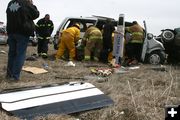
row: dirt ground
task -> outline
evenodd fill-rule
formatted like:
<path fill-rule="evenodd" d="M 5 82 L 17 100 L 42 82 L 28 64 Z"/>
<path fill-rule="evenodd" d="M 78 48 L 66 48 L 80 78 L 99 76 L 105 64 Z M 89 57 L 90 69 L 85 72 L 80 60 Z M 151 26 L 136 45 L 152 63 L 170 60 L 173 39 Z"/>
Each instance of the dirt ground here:
<path fill-rule="evenodd" d="M 144 64 L 139 65 L 140 68 L 135 70 L 129 70 L 129 72 L 121 74 L 119 73 L 114 73 L 107 78 L 106 80 L 90 79 L 85 80 L 81 79 L 69 79 L 69 77 L 73 78 L 82 77 L 89 75 L 91 75 L 90 67 L 86 66 L 92 65 L 96 65 L 102 67 L 109 67 L 108 65 L 96 62 L 85 62 L 75 61 L 76 65 L 75 67 L 71 67 L 63 66 L 68 62 L 61 60 L 58 62 L 56 62 L 50 58 L 46 60 L 40 58 L 36 61 L 26 61 L 24 65 L 29 66 L 38 67 L 42 68 L 44 63 L 48 64 L 48 73 L 42 74 L 37 74 L 37 75 L 22 71 L 21 76 L 21 80 L 16 83 L 8 83 L 5 78 L 7 60 L 8 46 L 0 46 L 0 51 L 5 51 L 5 53 L 0 52 L 0 92 L 4 89 L 21 87 L 28 86 L 41 85 L 45 85 L 55 83 L 67 82 L 74 81 L 82 81 L 91 83 L 101 90 L 107 95 L 114 101 L 114 105 L 104 108 L 96 110 L 92 110 L 84 112 L 68 115 L 49 115 L 46 117 L 38 117 L 34 119 L 39 120 L 164 120 L 165 116 L 165 105 L 169 105 L 173 104 L 175 105 L 180 104 L 180 66 L 165 65 L 165 69 L 153 69 L 160 66 L 155 66 Z M 0 111 L 0 120 L 19 120 L 19 118 L 12 116 L 7 115 L 5 112 Z M 30 56 L 34 53 L 36 53 L 36 47 L 29 46 L 27 52 L 27 56 Z M 55 52 L 51 44 L 49 50 L 49 55 L 53 55 Z"/>

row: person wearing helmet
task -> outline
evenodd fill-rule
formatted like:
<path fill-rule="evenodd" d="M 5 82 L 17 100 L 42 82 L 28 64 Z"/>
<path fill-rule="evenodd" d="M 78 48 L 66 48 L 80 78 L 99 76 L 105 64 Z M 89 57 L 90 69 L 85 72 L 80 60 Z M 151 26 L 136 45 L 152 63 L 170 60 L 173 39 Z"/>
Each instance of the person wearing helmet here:
<path fill-rule="evenodd" d="M 86 43 L 85 48 L 85 60 L 88 60 L 93 59 L 97 61 L 99 60 L 100 54 L 102 47 L 102 34 L 101 32 L 97 27 L 93 26 L 89 26 L 85 33 L 85 34 L 83 38 L 84 43 Z"/>
<path fill-rule="evenodd" d="M 45 17 L 39 20 L 36 25 L 36 33 L 38 40 L 38 45 L 37 49 L 38 55 L 44 57 L 42 58 L 47 58 L 48 46 L 48 42 L 49 44 L 50 37 L 53 31 L 54 27 L 52 20 L 50 20 L 50 15 L 48 14 L 46 14 Z"/>
<path fill-rule="evenodd" d="M 64 51 L 67 49 L 69 53 L 69 61 L 70 61 L 74 60 L 75 56 L 75 44 L 80 38 L 80 25 L 79 23 L 75 23 L 74 25 L 62 31 L 62 35 L 60 39 L 61 39 L 59 46 L 59 47 L 55 56 L 56 60 L 57 59 L 61 58 L 64 54 Z"/>
<path fill-rule="evenodd" d="M 129 41 L 128 42 L 126 46 L 126 49 L 127 55 L 129 59 L 128 65 L 135 64 L 136 64 L 140 61 L 142 48 L 144 37 L 144 33 L 143 28 L 136 22 L 138 21 L 133 21 L 133 23 L 132 21 L 133 25 L 129 27 L 126 27 L 126 31 L 130 33 L 131 33 L 131 40 Z"/>

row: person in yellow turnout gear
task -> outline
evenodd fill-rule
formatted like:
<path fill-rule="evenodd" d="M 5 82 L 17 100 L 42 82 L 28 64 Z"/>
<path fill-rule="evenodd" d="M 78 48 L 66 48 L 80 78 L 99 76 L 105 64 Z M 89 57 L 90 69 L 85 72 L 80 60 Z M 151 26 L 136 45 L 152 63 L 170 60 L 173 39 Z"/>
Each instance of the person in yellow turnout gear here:
<path fill-rule="evenodd" d="M 89 26 L 85 33 L 83 39 L 84 44 L 85 42 L 85 56 L 84 60 L 93 60 L 98 61 L 100 56 L 100 54 L 102 47 L 102 34 L 100 30 L 96 27 L 92 25 L 90 26 Z"/>
<path fill-rule="evenodd" d="M 144 36 L 144 31 L 142 27 L 136 22 L 138 21 L 133 21 L 133 25 L 129 27 L 126 27 L 126 31 L 130 33 L 131 33 L 131 40 L 127 42 L 129 43 L 126 44 L 126 51 L 127 55 L 130 60 L 130 62 L 128 63 L 136 64 L 140 61 L 141 57 L 142 48 L 143 44 Z"/>
<path fill-rule="evenodd" d="M 69 55 L 69 59 L 70 61 L 74 60 L 76 52 L 75 54 L 75 44 L 80 38 L 80 27 L 79 23 L 75 23 L 73 26 L 68 28 L 62 32 L 62 35 L 60 39 L 61 39 L 59 46 L 59 47 L 55 56 L 56 60 L 60 58 L 64 55 L 64 52 L 67 48 L 68 49 Z"/>

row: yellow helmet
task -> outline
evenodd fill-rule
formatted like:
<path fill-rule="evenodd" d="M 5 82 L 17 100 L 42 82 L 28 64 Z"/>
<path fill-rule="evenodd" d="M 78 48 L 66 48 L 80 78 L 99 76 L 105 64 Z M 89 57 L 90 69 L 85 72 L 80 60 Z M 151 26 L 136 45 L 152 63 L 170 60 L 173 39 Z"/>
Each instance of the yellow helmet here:
<path fill-rule="evenodd" d="M 80 24 L 79 23 L 75 23 L 74 26 L 78 28 L 79 30 L 80 28 Z"/>

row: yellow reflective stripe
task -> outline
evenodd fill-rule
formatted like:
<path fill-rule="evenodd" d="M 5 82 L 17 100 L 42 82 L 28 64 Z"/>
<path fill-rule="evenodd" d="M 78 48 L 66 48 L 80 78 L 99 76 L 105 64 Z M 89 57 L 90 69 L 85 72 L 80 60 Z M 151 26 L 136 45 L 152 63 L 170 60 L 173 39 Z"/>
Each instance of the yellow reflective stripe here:
<path fill-rule="evenodd" d="M 49 28 L 51 25 L 52 24 L 48 24 Z"/>
<path fill-rule="evenodd" d="M 46 37 L 46 39 L 50 39 L 50 37 Z"/>
<path fill-rule="evenodd" d="M 136 35 L 142 35 L 143 37 L 143 33 L 141 32 L 134 32 L 131 34 Z"/>
<path fill-rule="evenodd" d="M 40 37 L 36 37 L 39 39 L 43 39 L 45 38 L 38 36 Z M 50 37 L 46 37 L 45 39 L 50 39 Z"/>
<path fill-rule="evenodd" d="M 90 36 L 89 39 L 92 40 L 102 39 L 102 37 L 98 36 L 97 36 L 93 35 L 95 36 Z"/>
<path fill-rule="evenodd" d="M 38 36 L 37 38 L 39 39 L 43 39 L 43 37 Z"/>
<path fill-rule="evenodd" d="M 47 56 L 47 53 L 41 53 L 42 56 Z"/>
<path fill-rule="evenodd" d="M 131 40 L 130 43 L 143 43 L 143 41 L 139 40 Z"/>
<path fill-rule="evenodd" d="M 85 56 L 85 60 L 90 60 L 90 56 Z"/>
<path fill-rule="evenodd" d="M 92 34 L 94 32 L 101 32 L 98 30 L 93 30 L 88 34 Z"/>
<path fill-rule="evenodd" d="M 37 27 L 44 27 L 47 25 L 44 24 L 39 24 L 41 25 L 36 24 Z M 53 25 L 49 24 L 46 26 L 50 27 L 53 27 Z"/>
<path fill-rule="evenodd" d="M 45 26 L 45 24 L 41 24 L 38 26 L 43 27 Z"/>

